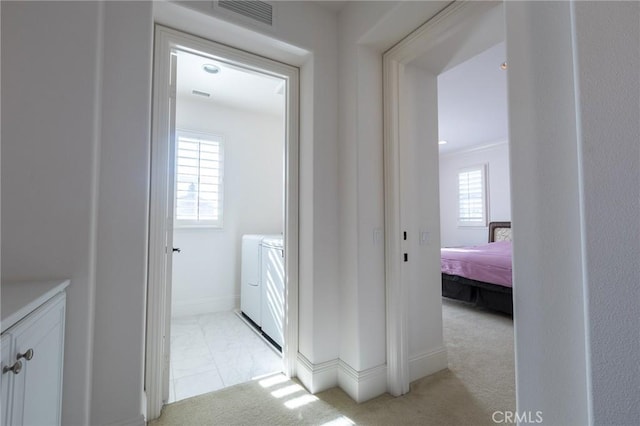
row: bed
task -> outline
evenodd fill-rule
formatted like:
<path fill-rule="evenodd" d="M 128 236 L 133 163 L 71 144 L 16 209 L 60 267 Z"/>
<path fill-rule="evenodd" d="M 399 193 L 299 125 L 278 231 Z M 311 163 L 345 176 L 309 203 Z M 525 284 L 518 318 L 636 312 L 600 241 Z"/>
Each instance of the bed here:
<path fill-rule="evenodd" d="M 441 248 L 442 296 L 471 303 L 477 306 L 502 312 L 512 316 L 513 310 L 512 289 L 511 246 L 511 222 L 490 222 L 489 227 L 489 233 L 488 244 L 466 247 Z"/>

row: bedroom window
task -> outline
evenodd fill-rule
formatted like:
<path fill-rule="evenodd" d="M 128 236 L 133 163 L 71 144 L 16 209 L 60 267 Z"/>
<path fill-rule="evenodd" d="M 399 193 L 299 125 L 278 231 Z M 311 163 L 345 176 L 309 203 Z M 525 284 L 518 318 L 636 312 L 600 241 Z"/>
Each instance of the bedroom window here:
<path fill-rule="evenodd" d="M 223 216 L 223 143 L 222 138 L 208 134 L 201 134 L 179 131 L 177 133 L 175 187 L 175 227 L 212 227 L 221 228 Z"/>
<path fill-rule="evenodd" d="M 479 226 L 483 227 L 487 226 L 486 173 L 486 165 L 482 165 L 460 170 L 458 174 L 458 226 Z"/>

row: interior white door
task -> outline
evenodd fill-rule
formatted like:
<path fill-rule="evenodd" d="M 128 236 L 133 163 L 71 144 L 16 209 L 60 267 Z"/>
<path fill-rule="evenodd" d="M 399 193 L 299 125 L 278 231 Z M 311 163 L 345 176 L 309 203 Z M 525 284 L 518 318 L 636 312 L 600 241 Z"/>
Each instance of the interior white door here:
<path fill-rule="evenodd" d="M 169 107 L 168 163 L 167 168 L 167 194 L 165 230 L 166 240 L 165 244 L 166 250 L 164 270 L 165 291 L 164 342 L 164 350 L 162 384 L 162 390 L 163 401 L 167 402 L 169 398 L 170 364 L 171 318 L 172 270 L 174 249 L 173 244 L 173 236 L 175 173 L 176 127 L 176 95 L 177 89 L 176 78 L 178 70 L 177 67 L 177 55 L 173 49 L 170 56 L 170 74 Z"/>

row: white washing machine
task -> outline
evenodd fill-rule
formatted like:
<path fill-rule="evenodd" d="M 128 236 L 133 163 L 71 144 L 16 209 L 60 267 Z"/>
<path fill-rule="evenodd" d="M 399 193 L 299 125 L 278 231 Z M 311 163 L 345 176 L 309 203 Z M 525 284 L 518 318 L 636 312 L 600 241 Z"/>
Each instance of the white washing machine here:
<path fill-rule="evenodd" d="M 276 343 L 281 347 L 283 346 L 284 300 L 285 295 L 284 274 L 284 249 L 282 236 L 276 237 L 266 237 L 262 239 L 261 268 L 261 322 L 262 332 L 272 339 Z"/>
<path fill-rule="evenodd" d="M 261 300 L 262 294 L 260 285 L 261 275 L 261 243 L 265 235 L 248 234 L 242 236 L 241 271 L 241 311 L 257 325 L 261 327 Z"/>

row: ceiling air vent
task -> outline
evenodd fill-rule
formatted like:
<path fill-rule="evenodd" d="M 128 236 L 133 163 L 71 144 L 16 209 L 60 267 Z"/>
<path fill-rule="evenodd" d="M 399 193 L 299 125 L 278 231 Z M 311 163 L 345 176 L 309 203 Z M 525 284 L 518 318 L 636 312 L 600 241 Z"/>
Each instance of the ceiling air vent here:
<path fill-rule="evenodd" d="M 261 23 L 269 26 L 273 26 L 273 6 L 269 3 L 263 1 L 253 0 L 219 0 L 217 3 L 218 7 Z"/>

